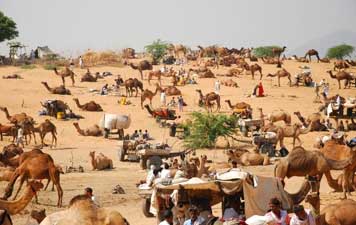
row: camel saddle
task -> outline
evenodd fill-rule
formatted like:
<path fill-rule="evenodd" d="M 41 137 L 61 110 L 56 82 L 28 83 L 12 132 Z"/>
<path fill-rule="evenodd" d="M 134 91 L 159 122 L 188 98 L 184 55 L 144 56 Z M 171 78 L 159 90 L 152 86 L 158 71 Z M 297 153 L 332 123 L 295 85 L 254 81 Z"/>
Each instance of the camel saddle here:
<path fill-rule="evenodd" d="M 2 225 L 6 219 L 7 217 L 8 219 L 9 220 L 11 224 L 13 224 L 10 216 L 6 210 L 4 210 L 0 209 L 0 225 Z"/>

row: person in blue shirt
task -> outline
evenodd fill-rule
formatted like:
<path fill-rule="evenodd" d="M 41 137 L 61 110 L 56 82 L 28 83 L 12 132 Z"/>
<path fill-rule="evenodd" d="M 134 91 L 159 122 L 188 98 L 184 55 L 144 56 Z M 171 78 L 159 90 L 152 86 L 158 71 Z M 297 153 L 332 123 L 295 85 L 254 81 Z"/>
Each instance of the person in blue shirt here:
<path fill-rule="evenodd" d="M 190 219 L 186 220 L 183 225 L 202 225 L 204 223 L 204 219 L 203 218 L 199 216 L 199 211 L 197 207 L 195 206 L 191 206 L 189 209 L 189 211 Z"/>

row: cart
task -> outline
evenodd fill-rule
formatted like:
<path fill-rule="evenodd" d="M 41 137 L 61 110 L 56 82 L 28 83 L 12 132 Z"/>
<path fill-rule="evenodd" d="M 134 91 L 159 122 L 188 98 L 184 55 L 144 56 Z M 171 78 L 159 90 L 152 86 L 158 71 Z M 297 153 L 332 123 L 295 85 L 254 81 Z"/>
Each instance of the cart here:
<path fill-rule="evenodd" d="M 139 189 L 138 193 L 141 198 L 143 199 L 142 204 L 142 210 L 143 214 L 147 217 L 154 217 L 154 215 L 153 214 L 149 212 L 151 202 L 151 198 L 153 190 L 152 188 L 150 189 Z"/>
<path fill-rule="evenodd" d="M 261 119 L 239 119 L 238 122 L 238 124 L 240 128 L 240 130 L 245 137 L 249 136 L 248 135 L 248 132 L 252 132 L 258 130 L 262 127 L 262 123 L 263 124 Z"/>
<path fill-rule="evenodd" d="M 264 133 L 257 133 L 253 135 L 253 144 L 256 145 L 260 153 L 264 154 L 268 154 L 269 157 L 275 157 L 276 155 L 276 145 L 278 141 L 274 132 L 268 132 Z"/>

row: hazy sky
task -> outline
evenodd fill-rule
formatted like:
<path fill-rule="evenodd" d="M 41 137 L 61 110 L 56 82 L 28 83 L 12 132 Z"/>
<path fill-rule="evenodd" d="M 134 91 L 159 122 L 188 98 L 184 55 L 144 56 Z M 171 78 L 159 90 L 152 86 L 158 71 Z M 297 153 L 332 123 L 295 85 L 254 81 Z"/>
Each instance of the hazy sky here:
<path fill-rule="evenodd" d="M 231 47 L 268 45 L 270 44 L 287 45 L 289 52 L 311 40 L 319 38 L 341 30 L 356 32 L 356 0 L 350 0 L 227 0 L 87 0 L 0 0 L 0 9 L 8 16 L 12 17 L 17 24 L 20 34 L 18 40 L 33 48 L 37 46 L 47 45 L 58 53 L 76 55 L 86 49 L 109 49 L 116 50 L 126 47 L 133 47 L 141 51 L 145 45 L 158 38 L 175 43 L 182 43 L 190 46 L 218 44 Z M 0 49 L 2 54 L 7 53 L 7 46 L 2 42 Z"/>

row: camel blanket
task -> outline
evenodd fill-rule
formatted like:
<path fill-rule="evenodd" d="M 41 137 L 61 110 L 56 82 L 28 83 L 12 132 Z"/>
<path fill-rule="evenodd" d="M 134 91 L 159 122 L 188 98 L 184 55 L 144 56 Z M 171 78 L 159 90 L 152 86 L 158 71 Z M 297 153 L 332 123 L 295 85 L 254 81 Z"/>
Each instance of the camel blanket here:
<path fill-rule="evenodd" d="M 245 182 L 243 184 L 243 188 L 245 203 L 245 213 L 246 217 L 250 217 L 254 215 L 264 215 L 267 211 L 269 209 L 268 205 L 269 201 L 272 197 L 278 197 L 282 202 L 283 209 L 287 210 L 292 208 L 292 204 L 288 201 L 288 197 L 286 193 L 283 188 L 283 186 L 279 180 L 273 177 L 264 177 L 258 176 L 257 187 L 253 187 Z"/>

